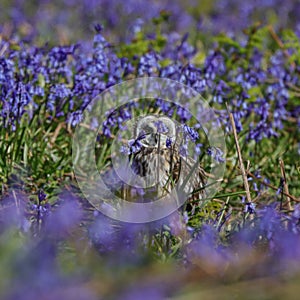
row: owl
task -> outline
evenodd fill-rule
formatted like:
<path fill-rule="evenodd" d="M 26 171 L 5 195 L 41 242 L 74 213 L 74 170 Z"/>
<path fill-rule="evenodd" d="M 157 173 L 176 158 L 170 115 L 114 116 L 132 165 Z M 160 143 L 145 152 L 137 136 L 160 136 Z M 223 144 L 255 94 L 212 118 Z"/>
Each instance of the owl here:
<path fill-rule="evenodd" d="M 185 193 L 190 195 L 188 199 L 196 201 L 205 197 L 205 186 L 207 175 L 200 165 L 191 158 L 187 156 L 180 155 L 180 148 L 183 142 L 183 138 L 181 126 L 177 125 L 173 120 L 165 116 L 148 115 L 144 117 L 139 118 L 134 127 L 133 132 L 135 142 L 132 153 L 129 156 L 129 162 L 134 173 L 143 180 L 147 191 L 148 197 L 154 196 L 160 198 L 168 194 L 174 187 L 183 189 Z M 130 193 L 126 193 L 126 198 L 130 198 Z M 148 201 L 145 196 L 143 201 Z M 143 200 L 143 195 L 139 197 Z"/>

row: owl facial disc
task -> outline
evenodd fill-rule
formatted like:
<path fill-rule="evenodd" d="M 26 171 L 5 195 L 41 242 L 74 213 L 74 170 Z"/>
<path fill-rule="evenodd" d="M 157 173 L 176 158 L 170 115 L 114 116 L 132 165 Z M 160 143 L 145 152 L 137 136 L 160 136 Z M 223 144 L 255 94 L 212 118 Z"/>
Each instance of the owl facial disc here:
<path fill-rule="evenodd" d="M 141 144 L 145 147 L 165 147 L 166 145 L 167 138 L 175 139 L 176 135 L 176 126 L 173 120 L 165 116 L 148 115 L 148 116 L 140 118 L 137 123 L 135 130 L 135 138 L 139 138 L 142 134 L 146 136 L 140 140 Z"/>

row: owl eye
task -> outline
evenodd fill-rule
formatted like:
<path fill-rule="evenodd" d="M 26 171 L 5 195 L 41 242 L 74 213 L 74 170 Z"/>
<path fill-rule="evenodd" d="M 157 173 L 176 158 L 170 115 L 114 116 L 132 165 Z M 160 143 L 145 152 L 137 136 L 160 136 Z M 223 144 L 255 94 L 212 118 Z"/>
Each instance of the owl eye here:
<path fill-rule="evenodd" d="M 137 137 L 136 140 L 140 140 L 138 141 L 145 139 L 146 137 L 146 132 L 145 134 L 144 130 L 142 130 Z"/>
<path fill-rule="evenodd" d="M 144 133 L 146 134 L 150 134 L 154 132 L 154 131 L 153 127 L 149 126 L 145 126 L 143 129 Z"/>

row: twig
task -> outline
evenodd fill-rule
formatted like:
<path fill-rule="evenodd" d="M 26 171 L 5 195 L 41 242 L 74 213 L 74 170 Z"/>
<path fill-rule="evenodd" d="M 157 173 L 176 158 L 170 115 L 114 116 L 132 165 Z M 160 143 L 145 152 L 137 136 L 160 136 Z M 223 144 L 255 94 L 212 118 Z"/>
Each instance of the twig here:
<path fill-rule="evenodd" d="M 52 144 L 54 144 L 57 138 L 62 127 L 64 127 L 64 124 L 63 123 L 59 123 L 54 132 L 53 136 L 51 137 L 50 142 Z"/>
<path fill-rule="evenodd" d="M 0 50 L 0 56 L 3 56 L 5 52 L 8 48 L 8 44 L 6 43 L 5 43 Z M 1 38 L 0 36 L 0 40 L 1 42 Z"/>
<path fill-rule="evenodd" d="M 268 27 L 267 26 L 269 32 L 271 36 L 277 44 L 283 51 L 284 55 L 288 58 L 290 58 L 290 56 L 285 47 L 285 46 L 279 37 L 276 33 L 274 29 L 270 24 Z M 294 69 L 295 67 L 295 62 L 291 62 L 291 65 Z"/>
<path fill-rule="evenodd" d="M 244 186 L 246 193 L 247 202 L 249 203 L 253 202 L 251 200 L 251 196 L 248 181 L 247 176 L 244 165 L 238 141 L 238 137 L 237 135 L 235 123 L 232 113 L 229 113 L 229 116 L 231 124 L 233 131 L 236 147 L 238 155 L 239 163 L 240 168 L 242 175 Z M 227 109 L 228 111 L 228 106 Z"/>
<path fill-rule="evenodd" d="M 268 187 L 276 191 L 278 190 L 278 187 L 275 186 L 265 182 L 264 180 L 256 177 L 255 175 L 248 171 L 247 174 L 247 175 L 251 177 L 255 180 Z M 300 202 L 300 199 L 298 199 L 295 197 L 284 191 L 282 193 L 286 196 L 290 198 L 292 200 L 296 202 Z"/>
<path fill-rule="evenodd" d="M 295 91 L 298 92 L 300 92 L 300 87 L 297 86 L 289 82 L 286 82 L 285 84 Z"/>
<path fill-rule="evenodd" d="M 270 25 L 266 28 L 268 28 L 268 30 L 272 37 L 281 49 L 284 49 L 285 48 L 283 43 L 279 37 L 276 33 L 273 27 L 271 26 L 273 25 Z M 287 55 L 289 56 L 288 53 Z"/>
<path fill-rule="evenodd" d="M 282 159 L 279 159 L 279 162 L 281 171 L 281 175 L 283 179 L 283 189 L 286 194 L 289 194 L 288 186 L 286 178 L 286 175 L 284 167 L 284 163 Z M 293 210 L 292 209 L 291 205 L 290 198 L 289 196 L 285 196 L 287 197 L 287 201 L 286 204 L 289 211 Z"/>

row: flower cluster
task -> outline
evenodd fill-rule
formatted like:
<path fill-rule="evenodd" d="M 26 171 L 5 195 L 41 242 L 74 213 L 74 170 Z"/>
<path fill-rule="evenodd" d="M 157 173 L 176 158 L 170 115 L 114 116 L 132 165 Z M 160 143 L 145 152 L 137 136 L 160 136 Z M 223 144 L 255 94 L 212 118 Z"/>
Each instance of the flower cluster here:
<path fill-rule="evenodd" d="M 40 103 L 44 101 L 50 117 L 64 117 L 73 127 L 81 121 L 82 112 L 93 98 L 110 86 L 118 83 L 129 75 L 138 76 L 159 76 L 176 80 L 193 88 L 204 95 L 213 95 L 210 102 L 216 106 L 216 112 L 220 117 L 220 122 L 230 131 L 230 125 L 223 106 L 226 101 L 229 109 L 233 114 L 238 132 L 242 131 L 245 123 L 249 128 L 246 138 L 258 142 L 264 138 L 277 137 L 286 120 L 294 116 L 300 107 L 291 102 L 291 86 L 299 86 L 299 78 L 295 73 L 295 66 L 289 65 L 287 59 L 282 50 L 279 50 L 266 61 L 262 59 L 262 53 L 256 48 L 250 49 L 250 59 L 251 67 L 243 63 L 245 49 L 250 48 L 249 43 L 244 47 L 235 48 L 231 47 L 226 55 L 217 49 L 213 50 L 207 55 L 203 66 L 197 66 L 192 63 L 193 56 L 178 57 L 172 54 L 178 53 L 178 48 L 174 47 L 167 52 L 157 53 L 153 51 L 135 58 L 135 67 L 128 57 L 118 57 L 100 32 L 96 33 L 94 40 L 94 45 L 91 52 L 87 53 L 83 46 L 78 45 L 48 48 L 33 48 L 20 44 L 20 49 L 15 49 L 8 44 L 2 41 L 1 47 L 6 47 L 5 55 L 1 59 L 0 63 L 1 69 L 1 118 L 3 126 L 14 130 L 24 114 L 28 115 L 30 121 Z M 130 112 L 125 109 L 119 115 L 111 114 L 103 124 L 103 132 L 108 138 L 111 134 L 111 127 L 120 125 L 130 118 Z M 158 99 L 156 104 L 164 114 L 171 115 L 176 108 L 169 103 Z M 187 109 L 180 107 L 175 110 L 182 123 L 188 121 L 191 117 Z M 235 68 L 228 69 L 228 64 L 234 57 L 238 57 Z M 187 41 L 183 39 L 180 45 L 180 51 L 187 47 Z M 166 67 L 162 62 L 166 59 L 171 60 Z"/>
<path fill-rule="evenodd" d="M 0 299 L 100 299 L 158 299 L 175 298 L 204 282 L 200 295 L 192 294 L 191 298 L 205 298 L 209 283 L 232 285 L 243 280 L 268 278 L 272 280 L 299 273 L 300 251 L 300 207 L 294 194 L 298 189 L 298 169 L 300 114 L 299 91 L 300 84 L 299 27 L 297 16 L 300 9 L 298 1 L 264 0 L 260 1 L 216 0 L 206 7 L 193 1 L 128 1 L 112 0 L 86 1 L 68 0 L 40 1 L 35 8 L 36 16 L 26 14 L 33 6 L 27 1 L 19 0 L 8 11 L 11 22 L 0 25 L 0 264 Z M 181 156 L 189 156 L 192 143 L 196 159 L 212 162 L 212 168 L 220 163 L 229 168 L 221 184 L 225 191 L 200 203 L 191 213 L 183 207 L 165 219 L 142 225 L 122 223 L 103 216 L 96 208 L 108 205 L 105 201 L 94 209 L 73 186 L 70 145 L 75 127 L 81 122 L 93 99 L 108 88 L 128 79 L 148 76 L 167 78 L 181 83 L 201 94 L 212 107 L 217 119 L 208 114 L 201 107 L 189 112 L 189 105 L 181 106 L 163 99 L 139 99 L 106 113 L 105 120 L 92 119 L 79 126 L 99 132 L 96 159 L 104 170 L 115 157 L 110 153 L 113 139 L 118 139 L 127 128 L 126 122 L 145 113 L 165 115 L 177 121 L 179 139 L 165 138 L 166 147 L 179 146 Z M 237 160 L 228 113 L 233 116 L 244 161 L 251 160 L 246 169 L 252 200 L 243 196 L 245 192 L 236 173 Z M 208 145 L 206 135 L 209 131 L 200 120 L 209 121 L 212 126 L 223 127 L 227 134 L 229 156 L 216 146 Z M 127 166 L 120 165 L 118 172 L 110 168 L 102 179 L 115 195 L 121 195 L 123 182 L 119 178 L 127 175 Z M 95 19 L 96 15 L 105 26 L 95 24 L 93 42 L 83 28 L 81 34 L 74 25 L 77 35 L 73 45 L 65 37 L 67 23 L 68 35 L 72 36 L 71 22 L 87 28 Z M 144 133 L 120 147 L 126 157 L 141 150 L 145 137 Z M 45 27 L 54 20 L 63 46 L 53 42 L 43 43 L 50 33 Z M 153 197 L 151 189 L 133 188 L 134 199 L 142 198 L 147 202 Z M 14 183 L 15 172 L 25 172 L 24 183 Z M 158 135 L 168 131 L 164 123 L 156 122 Z M 277 166 L 277 155 L 284 155 L 286 166 Z M 157 260 L 175 263 L 165 264 L 166 271 L 162 272 Z M 264 27 L 268 16 L 279 21 Z M 202 37 L 209 32 L 222 33 L 216 37 Z M 190 30 L 190 34 L 181 34 L 196 24 L 199 30 Z M 296 30 L 279 30 L 288 25 Z M 178 265 L 184 266 L 185 272 L 178 272 Z M 63 185 L 69 192 L 58 193 Z M 142 279 L 140 284 L 131 284 L 138 278 Z M 109 101 L 114 101 L 119 96 L 113 95 Z M 261 22 L 253 24 L 257 17 Z M 122 40 L 119 48 L 115 43 Z"/>
<path fill-rule="evenodd" d="M 154 2 L 136 1 L 131 0 L 124 3 L 119 0 L 103 0 L 93 1 L 83 0 L 61 1 L 55 0 L 50 3 L 44 2 L 29 5 L 23 1 L 18 1 L 6 9 L 1 10 L 0 14 L 1 20 L 7 20 L 8 15 L 12 22 L 15 30 L 22 26 L 26 27 L 21 32 L 28 41 L 43 35 L 45 28 L 54 28 L 58 32 L 67 32 L 73 38 L 81 38 L 90 37 L 89 27 L 91 23 L 102 21 L 110 31 L 110 35 L 116 39 L 129 41 L 135 35 L 140 32 L 142 27 L 147 25 L 151 28 L 149 24 L 153 18 L 168 20 L 168 30 L 173 34 L 187 31 L 193 27 L 202 32 L 215 34 L 222 32 L 240 35 L 241 30 L 252 24 L 253 20 L 259 20 L 264 23 L 272 22 L 278 28 L 286 27 L 299 28 L 298 18 L 300 7 L 297 0 L 287 0 L 283 2 L 278 0 L 246 1 L 230 0 L 216 0 L 203 10 L 202 4 L 192 0 L 183 2 L 179 0 Z M 47 34 L 56 37 L 49 29 Z M 31 10 L 36 11 L 36 14 L 32 14 Z M 190 13 L 191 9 L 194 13 Z"/>
<path fill-rule="evenodd" d="M 14 290 L 5 285 L 6 299 L 21 298 L 20 293 L 24 292 L 28 299 L 42 293 L 47 293 L 48 299 L 54 299 L 58 296 L 71 297 L 75 293 L 74 284 L 83 299 L 98 299 L 92 295 L 104 296 L 108 291 L 100 286 L 86 288 L 86 281 L 95 280 L 99 277 L 103 279 L 103 272 L 108 272 L 113 266 L 113 270 L 124 270 L 128 264 L 137 272 L 151 271 L 153 265 L 149 264 L 149 254 L 172 260 L 175 253 L 184 259 L 185 274 L 193 275 L 194 280 L 203 280 L 203 268 L 208 272 L 207 276 L 218 285 L 218 280 L 237 281 L 237 271 L 241 274 L 238 279 L 243 280 L 244 276 L 255 278 L 280 276 L 288 271 L 292 275 L 299 271 L 298 264 L 300 257 L 299 247 L 300 243 L 299 215 L 299 206 L 296 206 L 294 212 L 289 216 L 279 212 L 274 206 L 267 206 L 256 209 L 254 205 L 246 203 L 247 211 L 251 214 L 255 211 L 254 217 L 249 223 L 246 219 L 234 220 L 240 224 L 232 230 L 228 229 L 233 225 L 223 214 L 219 214 L 216 220 L 210 219 L 198 229 L 190 226 L 190 218 L 186 213 L 182 216 L 177 212 L 162 220 L 148 224 L 130 224 L 113 221 L 97 211 L 89 221 L 83 221 L 83 212 L 77 199 L 69 193 L 64 193 L 59 196 L 61 204 L 42 224 L 42 229 L 37 237 L 28 233 L 24 236 L 19 236 L 17 245 L 12 246 L 17 236 L 0 233 L 0 237 L 12 252 L 12 257 L 8 256 L 7 260 L 12 266 L 9 282 L 14 283 Z M 12 233 L 18 225 L 15 220 L 24 216 L 10 196 L 5 199 L 5 205 L 0 207 L 0 220 Z M 121 290 L 122 299 L 127 295 L 139 297 L 141 292 L 147 290 L 146 286 L 135 287 L 125 284 Z M 150 281 L 153 288 L 151 296 L 165 297 L 170 294 L 167 288 L 160 288 L 160 283 Z M 186 288 L 185 280 L 181 280 L 176 286 L 172 284 L 172 293 L 176 293 Z M 174 280 L 172 276 L 174 271 L 166 269 L 169 278 L 168 285 Z M 228 234 L 225 242 L 221 239 L 220 231 Z M 114 294 L 114 287 L 117 283 L 110 282 L 110 292 Z M 86 222 L 87 231 L 80 229 L 81 222 Z M 11 207 L 9 220 L 5 217 L 8 211 L 5 206 Z M 66 274 L 61 274 L 61 268 L 69 266 Z M 76 255 L 76 269 L 71 266 Z M 74 232 L 76 232 L 76 240 L 74 244 Z M 260 263 L 258 267 L 256 262 L 258 258 Z M 146 280 L 143 284 L 151 284 Z M 222 222 L 222 217 L 228 221 Z M 100 254 L 103 259 L 98 260 Z M 98 253 L 95 257 L 95 249 Z M 175 243 L 174 247 L 169 245 Z M 77 268 L 81 269 L 79 274 Z"/>

